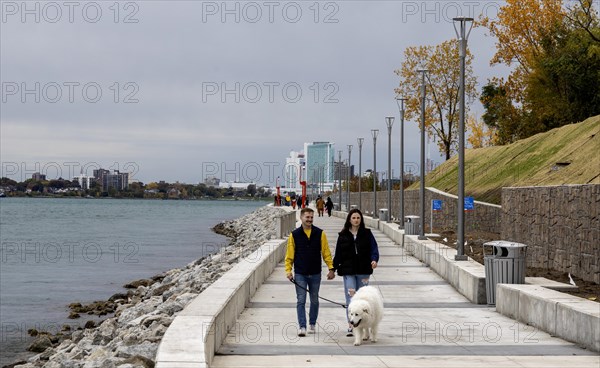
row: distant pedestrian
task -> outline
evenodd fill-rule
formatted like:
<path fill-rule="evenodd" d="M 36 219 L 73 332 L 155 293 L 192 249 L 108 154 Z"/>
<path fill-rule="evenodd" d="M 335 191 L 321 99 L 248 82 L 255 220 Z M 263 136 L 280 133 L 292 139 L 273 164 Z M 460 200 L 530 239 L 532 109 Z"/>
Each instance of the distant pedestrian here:
<path fill-rule="evenodd" d="M 327 200 L 325 204 L 325 207 L 327 211 L 329 217 L 331 217 L 331 212 L 334 206 L 333 202 L 332 202 L 330 197 L 327 197 Z"/>
<path fill-rule="evenodd" d="M 307 288 L 310 295 L 309 320 L 309 332 L 314 333 L 319 309 L 318 295 L 321 281 L 321 257 L 329 269 L 326 279 L 330 280 L 334 278 L 333 264 L 326 235 L 323 230 L 313 225 L 314 211 L 307 207 L 301 210 L 300 215 L 302 225 L 293 231 L 288 238 L 285 260 L 285 272 L 288 279 L 295 282 L 297 299 L 296 308 L 299 327 L 298 336 L 305 337 L 307 324 L 305 307 Z M 294 271 L 292 275 L 292 266 Z"/>
<path fill-rule="evenodd" d="M 318 196 L 317 200 L 316 201 L 316 206 L 319 218 L 320 217 L 322 217 L 324 213 L 325 202 L 321 196 Z"/>

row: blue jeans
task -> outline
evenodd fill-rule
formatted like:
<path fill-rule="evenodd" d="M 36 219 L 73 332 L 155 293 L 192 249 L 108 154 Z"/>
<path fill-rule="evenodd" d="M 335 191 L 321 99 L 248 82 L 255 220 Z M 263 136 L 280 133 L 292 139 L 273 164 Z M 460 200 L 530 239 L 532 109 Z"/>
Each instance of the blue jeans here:
<path fill-rule="evenodd" d="M 369 274 L 359 274 L 355 275 L 344 275 L 343 277 L 345 297 L 347 306 L 350 304 L 351 298 L 349 291 L 352 290 L 355 292 L 362 287 L 368 285 L 370 276 Z M 349 321 L 348 315 L 347 317 L 348 321 Z"/>
<path fill-rule="evenodd" d="M 294 280 L 299 285 L 296 285 L 297 307 L 297 313 L 298 323 L 300 328 L 307 328 L 306 319 L 305 305 L 306 301 L 307 287 L 310 295 L 309 322 L 310 325 L 315 325 L 318 315 L 319 304 L 318 297 L 321 279 L 321 273 L 317 274 L 308 275 L 294 274 Z"/>

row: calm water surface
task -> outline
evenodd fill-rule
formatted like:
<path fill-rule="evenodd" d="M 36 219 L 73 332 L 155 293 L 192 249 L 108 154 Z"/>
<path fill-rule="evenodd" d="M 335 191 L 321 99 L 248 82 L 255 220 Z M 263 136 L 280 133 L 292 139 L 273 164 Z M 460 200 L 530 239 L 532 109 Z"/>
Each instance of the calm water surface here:
<path fill-rule="evenodd" d="M 171 201 L 100 199 L 61 199 L 3 198 L 0 202 L 0 314 L 1 319 L 0 366 L 11 362 L 18 357 L 30 339 L 26 331 L 31 328 L 55 331 L 64 324 L 79 325 L 92 318 L 84 315 L 79 320 L 67 320 L 68 304 L 75 301 L 86 302 L 106 299 L 118 292 L 124 292 L 122 285 L 136 279 L 147 278 L 170 269 L 182 267 L 228 243 L 227 239 L 212 232 L 211 227 L 221 221 L 237 218 L 265 204 L 265 202 L 233 201 Z"/>

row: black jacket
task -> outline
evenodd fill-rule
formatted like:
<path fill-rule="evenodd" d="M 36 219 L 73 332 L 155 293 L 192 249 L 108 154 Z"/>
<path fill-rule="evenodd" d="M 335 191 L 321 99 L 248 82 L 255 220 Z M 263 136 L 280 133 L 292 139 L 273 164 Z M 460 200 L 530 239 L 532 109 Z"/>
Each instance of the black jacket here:
<path fill-rule="evenodd" d="M 378 246 L 370 229 L 360 229 L 355 240 L 351 232 L 346 230 L 339 233 L 337 241 L 333 263 L 335 268 L 339 276 L 362 274 L 372 274 L 373 270 L 371 266 L 371 261 L 378 261 L 379 257 Z"/>
<path fill-rule="evenodd" d="M 305 275 L 321 274 L 322 265 L 321 258 L 321 242 L 322 230 L 316 226 L 312 226 L 311 235 L 309 239 L 301 226 L 292 232 L 295 245 L 294 264 L 294 269 L 295 273 Z"/>

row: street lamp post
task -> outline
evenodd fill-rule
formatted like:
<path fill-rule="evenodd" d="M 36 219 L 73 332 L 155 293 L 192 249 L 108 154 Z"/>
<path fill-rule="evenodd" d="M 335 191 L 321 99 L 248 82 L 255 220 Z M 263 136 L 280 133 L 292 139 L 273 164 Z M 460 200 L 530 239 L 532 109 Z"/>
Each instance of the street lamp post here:
<path fill-rule="evenodd" d="M 377 191 L 376 164 L 376 142 L 379 131 L 378 129 L 372 129 L 371 131 L 373 139 L 373 148 L 374 152 L 373 157 L 373 170 L 372 174 L 373 178 L 373 213 L 372 217 L 374 218 L 378 218 L 377 211 Z"/>
<path fill-rule="evenodd" d="M 423 73 L 422 74 L 421 97 L 422 97 L 421 106 L 421 132 L 420 166 L 420 230 L 418 238 L 419 240 L 423 240 L 427 239 L 424 234 L 425 208 L 425 115 L 426 93 L 426 85 L 425 81 L 426 77 L 427 69 L 420 69 L 416 71 Z"/>
<path fill-rule="evenodd" d="M 404 173 L 404 103 L 408 98 L 400 98 L 396 97 L 396 101 L 398 105 L 399 109 L 400 119 L 400 182 L 399 195 L 400 199 L 399 210 L 399 217 L 400 223 L 399 228 L 402 229 L 404 228 L 404 187 L 403 183 Z"/>
<path fill-rule="evenodd" d="M 458 215 L 457 244 L 457 254 L 454 259 L 458 261 L 467 260 L 468 258 L 464 253 L 464 150 L 465 128 L 465 67 L 467 40 L 473 25 L 473 18 L 463 17 L 452 18 L 454 27 L 458 39 L 460 63 L 460 81 L 459 92 L 460 98 L 459 107 L 460 111 L 459 116 L 459 142 L 458 159 L 459 163 L 458 172 L 458 203 L 457 207 Z M 467 22 L 472 22 L 468 32 L 466 30 Z M 455 21 L 460 23 L 460 30 L 457 30 Z"/>
<path fill-rule="evenodd" d="M 359 160 L 358 181 L 359 201 L 358 207 L 362 212 L 362 193 L 361 189 L 362 175 L 362 147 L 364 140 L 364 138 L 357 138 L 357 141 L 359 149 Z"/>
<path fill-rule="evenodd" d="M 341 184 L 342 170 L 342 150 L 338 150 L 338 186 L 339 206 L 339 211 L 342 211 L 342 188 Z"/>
<path fill-rule="evenodd" d="M 391 177 L 392 179 L 391 172 L 391 134 L 392 128 L 394 121 L 394 117 L 386 117 L 386 123 L 388 131 L 388 159 L 387 182 L 387 199 L 388 215 L 387 222 L 391 222 L 391 216 L 392 212 L 391 207 Z"/>
<path fill-rule="evenodd" d="M 350 188 L 351 174 L 350 170 L 351 162 L 351 153 L 353 146 L 351 145 L 347 145 L 348 149 L 348 157 L 347 176 L 347 211 L 350 211 Z"/>

